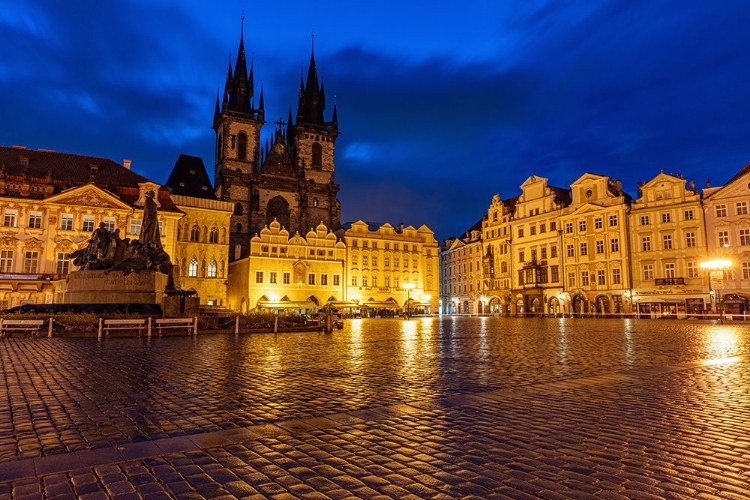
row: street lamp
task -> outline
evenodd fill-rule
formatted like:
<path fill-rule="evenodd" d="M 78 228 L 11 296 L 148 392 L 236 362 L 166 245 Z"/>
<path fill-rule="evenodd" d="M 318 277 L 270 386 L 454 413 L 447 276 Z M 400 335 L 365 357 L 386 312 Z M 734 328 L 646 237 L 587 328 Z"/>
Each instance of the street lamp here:
<path fill-rule="evenodd" d="M 723 308 L 721 304 L 720 291 L 723 286 L 723 270 L 732 266 L 732 261 L 727 259 L 712 259 L 714 260 L 705 261 L 700 263 L 700 267 L 710 271 L 709 278 L 709 290 L 715 290 L 716 294 L 715 296 L 716 308 L 719 313 L 719 319 L 721 324 L 723 324 Z"/>
<path fill-rule="evenodd" d="M 410 294 L 411 290 L 415 288 L 415 284 L 411 282 L 405 282 L 402 286 L 403 288 L 407 290 L 407 319 L 410 319 L 411 312 L 410 311 Z"/>

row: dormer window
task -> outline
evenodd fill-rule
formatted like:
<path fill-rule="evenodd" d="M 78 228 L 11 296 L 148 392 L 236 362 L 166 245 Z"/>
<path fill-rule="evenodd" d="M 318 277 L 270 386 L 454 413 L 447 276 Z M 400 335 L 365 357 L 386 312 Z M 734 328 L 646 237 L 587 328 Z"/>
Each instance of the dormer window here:
<path fill-rule="evenodd" d="M 30 158 L 28 157 L 19 157 L 20 164 L 24 166 L 28 166 Z"/>

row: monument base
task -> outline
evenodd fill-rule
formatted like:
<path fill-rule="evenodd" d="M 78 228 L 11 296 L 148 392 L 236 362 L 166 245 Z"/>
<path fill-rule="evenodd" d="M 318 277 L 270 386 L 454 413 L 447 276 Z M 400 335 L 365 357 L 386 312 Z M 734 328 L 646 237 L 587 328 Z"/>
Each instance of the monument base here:
<path fill-rule="evenodd" d="M 60 282 L 58 291 L 62 294 L 64 304 L 162 304 L 168 280 L 168 275 L 154 271 L 145 271 L 135 272 L 125 275 L 123 271 L 111 271 L 107 273 L 97 270 L 82 270 L 69 273 L 67 281 Z"/>
<path fill-rule="evenodd" d="M 191 317 L 199 315 L 200 298 L 192 291 L 187 292 L 183 291 L 170 291 L 165 294 L 162 305 L 162 309 L 164 317 Z"/>

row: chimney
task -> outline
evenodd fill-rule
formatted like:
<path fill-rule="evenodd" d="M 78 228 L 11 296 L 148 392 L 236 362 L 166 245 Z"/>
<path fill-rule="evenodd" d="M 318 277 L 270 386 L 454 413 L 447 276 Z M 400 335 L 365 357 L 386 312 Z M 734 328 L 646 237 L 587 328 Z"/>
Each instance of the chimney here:
<path fill-rule="evenodd" d="M 130 170 L 131 166 L 131 160 L 129 159 L 123 159 L 122 163 L 125 168 L 129 170 Z"/>

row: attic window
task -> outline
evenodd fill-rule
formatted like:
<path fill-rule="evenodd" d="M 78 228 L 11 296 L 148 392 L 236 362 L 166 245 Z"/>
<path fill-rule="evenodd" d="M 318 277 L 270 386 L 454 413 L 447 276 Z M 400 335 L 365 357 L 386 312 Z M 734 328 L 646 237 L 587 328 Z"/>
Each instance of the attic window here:
<path fill-rule="evenodd" d="M 194 170 L 190 170 L 189 173 L 191 174 L 195 174 L 195 171 Z"/>
<path fill-rule="evenodd" d="M 593 193 L 591 189 L 587 190 L 586 190 L 585 194 L 587 198 L 589 198 L 591 197 Z"/>
<path fill-rule="evenodd" d="M 182 182 L 180 182 L 179 185 L 181 187 L 185 187 L 185 184 Z"/>
<path fill-rule="evenodd" d="M 202 189 L 205 191 L 207 191 L 207 186 L 202 186 Z"/>
<path fill-rule="evenodd" d="M 29 165 L 29 162 L 30 158 L 28 157 L 19 157 L 20 163 L 20 164 L 25 166 Z"/>

